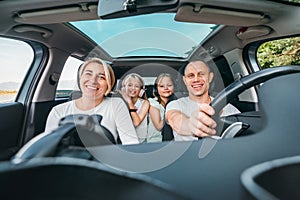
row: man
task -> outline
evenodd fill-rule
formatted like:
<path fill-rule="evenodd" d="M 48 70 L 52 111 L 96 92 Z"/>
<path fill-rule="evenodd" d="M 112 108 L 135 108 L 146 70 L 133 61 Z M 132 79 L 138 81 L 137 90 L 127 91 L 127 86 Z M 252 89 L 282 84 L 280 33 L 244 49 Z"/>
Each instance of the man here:
<path fill-rule="evenodd" d="M 213 108 L 209 105 L 213 98 L 209 96 L 209 88 L 210 84 L 213 80 L 214 74 L 210 69 L 207 64 L 202 61 L 192 61 L 185 67 L 183 79 L 189 93 L 189 97 L 184 97 L 177 100 L 171 102 L 167 105 L 166 112 L 166 117 L 167 121 L 170 125 L 172 127 L 175 141 L 184 141 L 195 140 L 201 137 L 212 136 L 216 134 L 216 130 L 215 129 L 217 125 L 215 121 L 210 117 L 216 113 Z M 222 111 L 222 116 L 224 116 L 239 113 L 238 109 L 231 105 L 232 104 L 227 104 Z"/>

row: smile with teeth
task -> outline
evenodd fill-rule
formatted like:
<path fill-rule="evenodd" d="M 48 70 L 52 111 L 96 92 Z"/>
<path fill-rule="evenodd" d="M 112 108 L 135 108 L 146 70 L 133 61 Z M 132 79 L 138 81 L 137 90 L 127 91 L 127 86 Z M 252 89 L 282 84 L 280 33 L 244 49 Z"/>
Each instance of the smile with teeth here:
<path fill-rule="evenodd" d="M 90 90 L 95 90 L 96 91 L 100 89 L 95 86 L 90 85 L 86 85 L 86 88 Z"/>
<path fill-rule="evenodd" d="M 192 85 L 192 88 L 197 89 L 201 89 L 202 88 L 204 84 L 203 83 L 201 84 L 196 84 Z"/>

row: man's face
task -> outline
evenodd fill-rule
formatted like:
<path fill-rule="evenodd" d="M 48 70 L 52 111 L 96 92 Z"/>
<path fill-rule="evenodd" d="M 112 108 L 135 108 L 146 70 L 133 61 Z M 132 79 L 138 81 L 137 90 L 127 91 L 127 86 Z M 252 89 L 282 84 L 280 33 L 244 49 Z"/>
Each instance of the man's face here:
<path fill-rule="evenodd" d="M 213 78 L 213 74 L 205 63 L 201 61 L 196 61 L 189 63 L 186 67 L 183 79 L 188 91 L 189 91 L 189 95 L 193 97 L 198 97 L 204 95 L 202 94 L 207 94 L 208 96 L 209 85 Z"/>

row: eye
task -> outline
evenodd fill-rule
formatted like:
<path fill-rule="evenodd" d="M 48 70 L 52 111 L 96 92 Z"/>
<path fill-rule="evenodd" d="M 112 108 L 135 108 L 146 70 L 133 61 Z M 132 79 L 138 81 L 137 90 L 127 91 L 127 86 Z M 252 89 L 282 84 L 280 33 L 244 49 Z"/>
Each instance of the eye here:
<path fill-rule="evenodd" d="M 105 80 L 106 80 L 106 79 L 105 75 L 101 74 L 99 74 L 98 77 L 98 79 Z"/>
<path fill-rule="evenodd" d="M 93 74 L 91 72 L 87 71 L 82 74 L 86 76 L 91 76 Z"/>
<path fill-rule="evenodd" d="M 189 74 L 188 73 L 187 78 L 191 79 L 195 78 L 195 74 Z"/>

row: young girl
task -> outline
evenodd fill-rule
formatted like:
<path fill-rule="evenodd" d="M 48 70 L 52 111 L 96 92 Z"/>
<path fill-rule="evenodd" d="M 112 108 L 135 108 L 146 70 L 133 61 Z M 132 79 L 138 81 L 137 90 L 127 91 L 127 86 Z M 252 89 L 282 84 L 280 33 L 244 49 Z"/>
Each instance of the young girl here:
<path fill-rule="evenodd" d="M 127 103 L 132 120 L 132 121 L 135 127 L 138 138 L 140 143 L 145 142 L 147 134 L 147 116 L 150 105 L 145 93 L 144 88 L 145 87 L 144 82 L 141 76 L 135 73 L 132 73 L 127 75 L 124 79 L 122 83 L 122 88 L 121 92 L 122 96 Z"/>
<path fill-rule="evenodd" d="M 170 74 L 166 73 L 161 73 L 156 79 L 154 85 L 154 94 L 155 98 L 149 98 L 150 105 L 149 114 L 149 121 L 147 138 L 147 142 L 161 142 L 162 140 L 162 135 L 161 131 L 164 125 L 164 118 L 166 103 L 167 103 L 174 92 L 174 83 L 172 79 Z"/>

